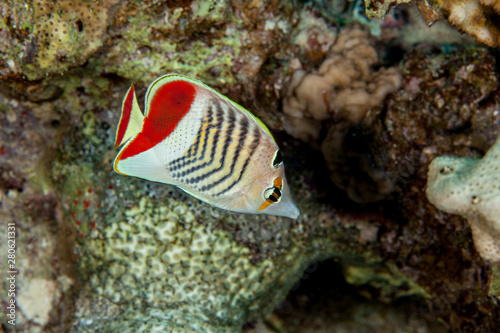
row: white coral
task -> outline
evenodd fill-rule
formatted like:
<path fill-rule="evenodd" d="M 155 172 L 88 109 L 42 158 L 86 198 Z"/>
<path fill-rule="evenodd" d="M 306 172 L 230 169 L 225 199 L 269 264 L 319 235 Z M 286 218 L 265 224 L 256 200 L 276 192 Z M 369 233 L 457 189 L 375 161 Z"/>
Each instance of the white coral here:
<path fill-rule="evenodd" d="M 444 157 L 436 157 L 429 166 L 427 188 L 426 193 L 430 202 L 443 211 L 464 216 L 468 221 L 471 227 L 474 243 L 481 256 L 486 260 L 493 262 L 500 262 L 500 137 L 481 160 L 476 159 Z"/>

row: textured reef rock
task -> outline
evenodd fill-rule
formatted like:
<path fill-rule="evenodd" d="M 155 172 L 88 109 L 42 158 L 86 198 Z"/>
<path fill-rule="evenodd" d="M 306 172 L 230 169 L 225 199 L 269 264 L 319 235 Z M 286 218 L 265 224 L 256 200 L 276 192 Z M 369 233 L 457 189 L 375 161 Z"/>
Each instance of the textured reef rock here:
<path fill-rule="evenodd" d="M 449 331 L 498 331 L 500 312 L 494 297 L 500 278 L 476 253 L 468 226 L 462 217 L 443 213 L 427 201 L 424 190 L 428 164 L 436 156 L 476 157 L 488 150 L 498 136 L 500 100 L 495 60 L 487 50 L 474 48 L 443 55 L 407 54 L 401 66 L 403 88 L 385 98 L 384 104 L 368 109 L 357 125 L 344 132 L 343 151 L 363 158 L 370 170 L 382 170 L 394 189 L 383 202 L 367 205 L 356 205 L 328 181 L 329 172 L 320 153 L 280 132 L 276 136 L 282 150 L 292 191 L 302 213 L 299 220 L 228 213 L 214 209 L 172 187 L 120 176 L 112 171 L 114 133 L 124 92 L 133 81 L 141 98 L 147 85 L 159 75 L 174 71 L 199 78 L 259 115 L 273 131 L 284 129 L 280 104 L 286 94 L 286 79 L 302 66 L 312 73 L 327 58 L 340 56 L 344 48 L 328 53 L 345 29 L 363 39 L 368 35 L 358 29 L 333 27 L 308 5 L 274 1 L 79 1 L 1 2 L 0 99 L 0 220 L 16 222 L 17 310 L 16 330 L 35 332 L 115 332 L 119 331 L 238 332 L 262 324 L 275 330 L 294 327 L 298 312 L 313 321 L 321 315 L 329 318 L 319 330 L 334 326 L 332 313 L 352 312 L 351 316 L 378 320 L 380 330 L 391 327 L 433 331 L 435 322 Z M 353 68 L 370 68 L 366 75 L 371 81 L 352 79 L 372 95 L 377 89 L 377 67 L 355 63 Z M 318 279 L 314 266 L 329 293 L 317 290 L 323 297 L 311 297 L 302 290 Z M 378 66 L 372 42 L 360 43 Z M 2 278 L 0 293 L 4 305 L 8 281 Z M 299 280 L 301 284 L 281 306 L 280 302 Z M 331 110 L 336 102 L 332 92 L 325 103 Z M 2 331 L 13 331 L 1 316 Z M 332 269 L 314 263 L 325 259 Z M 0 253 L 6 253 L 6 242 L 0 242 Z M 2 259 L 0 268 L 6 272 L 6 261 Z"/>
<path fill-rule="evenodd" d="M 295 71 L 291 77 L 283 103 L 283 110 L 285 114 L 285 130 L 291 135 L 315 146 L 321 141 L 321 149 L 331 173 L 331 179 L 340 188 L 346 191 L 351 199 L 357 202 L 374 202 L 382 199 L 392 190 L 392 186 L 382 170 L 373 169 L 366 158 L 345 151 L 343 146 L 346 133 L 362 121 L 369 109 L 382 104 L 387 95 L 398 90 L 402 83 L 400 74 L 397 68 L 381 68 L 375 71 L 373 67 L 378 63 L 378 56 L 368 32 L 356 25 L 342 29 L 335 42 L 327 53 L 325 59 L 317 71 L 310 73 L 301 69 Z M 320 137 L 323 123 L 329 124 L 329 128 L 326 137 Z M 358 173 L 353 172 L 353 168 L 359 169 Z"/>
<path fill-rule="evenodd" d="M 467 218 L 471 228 L 475 245 L 478 251 L 484 259 L 496 263 L 500 262 L 500 138 L 481 160 L 466 158 L 440 157 L 434 159 L 429 167 L 427 190 L 427 196 L 430 202 L 440 209 L 449 213 L 458 214 Z"/>
<path fill-rule="evenodd" d="M 500 133 L 500 94 L 498 90 L 498 74 L 495 70 L 495 59 L 486 49 L 457 50 L 446 55 L 431 56 L 415 52 L 405 57 L 403 64 L 404 88 L 388 98 L 386 107 L 370 111 L 352 139 L 353 147 L 361 147 L 374 158 L 375 165 L 385 170 L 395 185 L 393 192 L 387 200 L 387 214 L 400 222 L 402 227 L 395 233 L 406 235 L 397 241 L 398 245 L 388 250 L 398 257 L 397 261 L 418 277 L 419 284 L 429 290 L 436 290 L 443 287 L 441 294 L 430 293 L 432 301 L 442 315 L 450 320 L 450 330 L 474 330 L 464 327 L 466 321 L 455 316 L 481 321 L 490 316 L 489 311 L 498 312 L 498 308 L 492 304 L 488 305 L 489 310 L 481 309 L 478 303 L 468 301 L 466 295 L 477 292 L 480 298 L 486 302 L 489 281 L 481 276 L 492 276 L 491 267 L 481 260 L 472 242 L 472 236 L 466 220 L 461 217 L 446 214 L 436 209 L 427 199 L 425 191 L 429 163 L 436 157 L 446 155 L 465 157 L 479 157 L 491 147 Z M 477 310 L 466 311 L 457 304 L 472 306 Z M 395 217 L 392 207 L 399 206 L 401 216 Z M 408 244 L 414 244 L 412 251 L 407 248 Z"/>
<path fill-rule="evenodd" d="M 120 1 L 114 0 L 95 2 L 62 0 L 56 1 L 37 0 L 26 3 L 22 6 L 8 6 L 8 3 L 3 3 L 0 8 L 3 17 L 1 39 L 5 49 L 4 58 L 7 62 L 8 67 L 2 73 L 2 77 L 12 77 L 20 74 L 32 81 L 54 73 L 61 73 L 69 68 L 81 65 L 103 45 L 105 34 L 113 7 Z"/>
<path fill-rule="evenodd" d="M 500 46 L 500 4 L 495 0 L 468 0 L 464 1 L 446 0 L 392 0 L 388 1 L 372 0 L 364 0 L 367 18 L 371 18 L 375 16 L 380 18 L 385 16 L 390 9 L 396 5 L 416 2 L 424 20 L 429 24 L 431 24 L 442 17 L 446 18 L 450 23 L 466 33 L 475 37 L 480 42 L 492 47 L 496 47 Z"/>
<path fill-rule="evenodd" d="M 0 219 L 6 231 L 7 222 L 16 224 L 16 252 L 15 265 L 19 273 L 16 280 L 16 328 L 20 331 L 34 330 L 39 331 L 44 328 L 69 326 L 74 316 L 74 308 L 67 305 L 73 303 L 74 293 L 79 283 L 78 275 L 72 257 L 73 241 L 70 236 L 72 227 L 64 223 L 64 216 L 57 192 L 52 188 L 51 172 L 45 161 L 52 159 L 53 150 L 58 139 L 54 129 L 59 121 L 54 110 L 30 103 L 24 103 L 0 93 L 0 122 L 1 126 L 0 137 Z M 0 285 L 3 303 L 7 300 L 6 279 Z M 1 241 L 0 246 L 1 253 L 7 253 L 7 241 Z M 6 256 L 0 266 L 4 272 L 8 271 Z M 11 327 L 4 322 L 4 330 Z M 6 240 L 7 236 L 2 230 L 1 234 Z"/>
<path fill-rule="evenodd" d="M 154 1 L 57 1 L 37 0 L 28 5 L 17 1 L 13 7 L 5 3 L 1 3 L 0 38 L 4 49 L 0 54 L 0 73 L 2 80 L 16 80 L 21 79 L 38 80 L 54 74 L 62 74 L 70 69 L 83 65 L 86 69 L 103 74 L 109 73 L 146 85 L 154 78 L 168 72 L 178 72 L 197 77 L 215 87 L 234 86 L 234 95 L 249 87 L 248 94 L 254 90 L 256 77 L 260 69 L 269 58 L 284 59 L 286 50 L 278 47 L 280 41 L 289 34 L 296 19 L 291 4 L 274 4 L 270 1 Z M 44 79 L 43 85 L 49 85 Z"/>
<path fill-rule="evenodd" d="M 397 90 L 401 84 L 401 77 L 396 68 L 382 69 L 373 72 L 372 66 L 378 62 L 376 51 L 372 45 L 369 34 L 358 26 L 344 28 L 340 33 L 335 42 L 326 54 L 326 58 L 316 72 L 310 73 L 304 70 L 296 70 L 292 75 L 283 104 L 283 110 L 286 115 L 285 128 L 289 134 L 306 142 L 313 143 L 318 142 L 321 129 L 321 121 L 334 118 L 339 122 L 344 121 L 350 124 L 358 124 L 370 108 L 380 105 L 388 94 Z"/>

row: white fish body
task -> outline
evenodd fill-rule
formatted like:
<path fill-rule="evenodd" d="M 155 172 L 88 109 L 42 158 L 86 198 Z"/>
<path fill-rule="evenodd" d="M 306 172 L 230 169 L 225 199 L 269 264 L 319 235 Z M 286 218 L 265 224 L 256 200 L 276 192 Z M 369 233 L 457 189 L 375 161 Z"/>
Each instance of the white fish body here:
<path fill-rule="evenodd" d="M 300 214 L 292 199 L 285 176 L 284 168 L 279 149 L 268 129 L 261 121 L 245 109 L 199 81 L 182 75 L 169 74 L 159 78 L 150 85 L 146 93 L 144 116 L 139 108 L 133 86 L 128 91 L 123 101 L 122 112 L 116 135 L 115 147 L 123 145 L 114 162 L 114 170 L 121 174 L 177 186 L 186 192 L 207 203 L 220 208 L 243 213 L 266 214 L 297 218 Z"/>

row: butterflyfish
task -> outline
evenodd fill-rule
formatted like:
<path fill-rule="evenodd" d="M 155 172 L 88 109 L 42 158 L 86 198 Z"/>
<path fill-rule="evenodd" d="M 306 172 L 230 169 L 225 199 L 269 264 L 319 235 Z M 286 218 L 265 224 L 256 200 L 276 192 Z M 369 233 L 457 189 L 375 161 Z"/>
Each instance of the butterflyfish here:
<path fill-rule="evenodd" d="M 122 111 L 116 134 L 115 148 L 122 146 L 114 162 L 114 169 L 118 174 L 174 185 L 200 200 L 216 207 L 234 212 L 283 216 L 295 219 L 301 214 L 293 201 L 286 179 L 283 162 L 279 147 L 265 124 L 244 108 L 198 80 L 176 74 L 168 74 L 157 79 L 148 87 L 145 97 L 145 110 L 143 115 L 138 104 L 133 84 L 124 97 Z"/>

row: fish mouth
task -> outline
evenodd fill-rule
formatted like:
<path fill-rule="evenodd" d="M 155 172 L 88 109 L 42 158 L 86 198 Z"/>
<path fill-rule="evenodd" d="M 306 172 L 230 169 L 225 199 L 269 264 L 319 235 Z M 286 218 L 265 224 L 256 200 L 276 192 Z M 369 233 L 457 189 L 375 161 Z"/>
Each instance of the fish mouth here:
<path fill-rule="evenodd" d="M 298 207 L 295 206 L 295 204 L 292 204 L 293 206 L 292 210 L 291 210 L 289 215 L 287 216 L 293 219 L 297 219 L 300 215 L 300 211 L 299 211 Z"/>
<path fill-rule="evenodd" d="M 284 202 L 282 202 L 283 206 L 282 208 L 283 212 L 281 215 L 295 220 L 296 219 L 300 216 L 300 212 L 298 208 L 292 200 L 288 200 Z"/>

